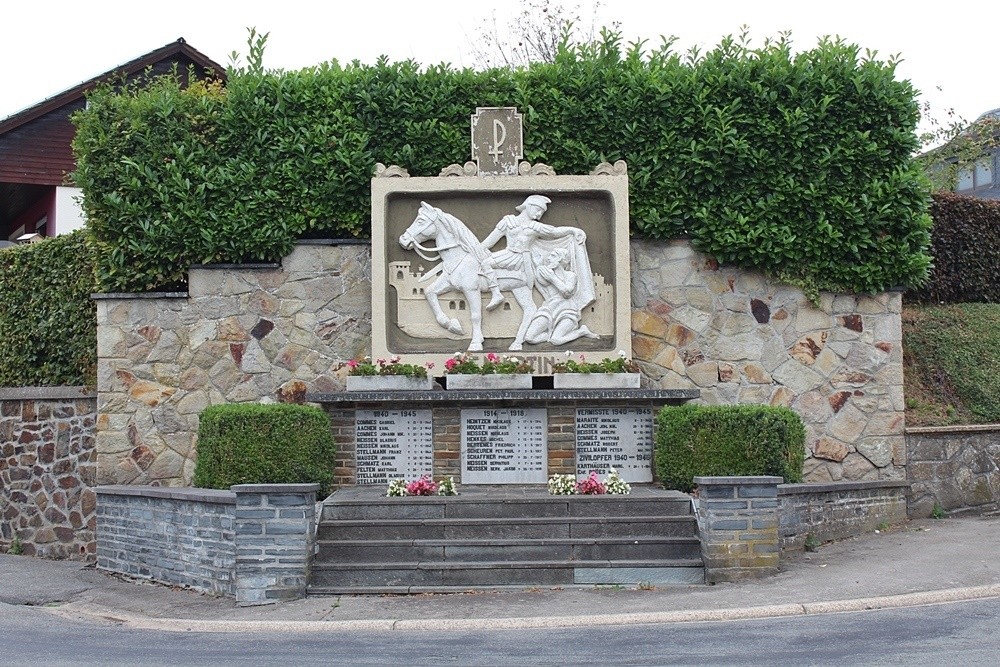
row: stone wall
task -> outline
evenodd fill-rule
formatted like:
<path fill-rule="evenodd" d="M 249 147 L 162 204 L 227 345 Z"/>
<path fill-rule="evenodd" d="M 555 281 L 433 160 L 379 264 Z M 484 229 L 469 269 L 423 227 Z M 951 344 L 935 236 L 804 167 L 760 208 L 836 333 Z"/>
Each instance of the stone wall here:
<path fill-rule="evenodd" d="M 369 353 L 371 337 L 370 248 L 364 245 L 299 245 L 280 265 L 192 268 L 188 294 L 147 299 L 126 295 L 103 295 L 98 299 L 99 413 L 97 440 L 100 483 L 146 483 L 177 486 L 189 485 L 193 473 L 198 412 L 213 403 L 302 399 L 306 392 L 329 392 L 343 389 L 339 363 Z M 905 479 L 900 293 L 867 296 L 822 294 L 820 308 L 812 307 L 801 290 L 769 281 L 756 274 L 720 266 L 682 241 L 632 241 L 632 350 L 649 381 L 665 389 L 699 389 L 705 403 L 766 403 L 789 406 L 804 418 L 808 435 L 805 480 L 813 482 Z"/>
<path fill-rule="evenodd" d="M 334 370 L 342 361 L 367 354 L 370 349 L 370 250 L 365 244 L 330 245 L 299 244 L 281 265 L 193 268 L 189 273 L 189 293 L 170 296 L 142 295 L 99 295 L 97 305 L 99 418 L 97 431 L 99 484 L 189 485 L 193 476 L 198 414 L 211 404 L 301 399 L 306 391 L 338 391 L 343 385 Z"/>
<path fill-rule="evenodd" d="M 97 565 L 100 569 L 219 595 L 235 596 L 234 572 L 236 557 L 234 532 L 236 495 L 232 492 L 204 489 L 170 489 L 110 486 L 96 488 L 99 498 L 97 516 L 98 545 Z"/>
<path fill-rule="evenodd" d="M 730 582 L 769 576 L 777 573 L 780 553 L 778 536 L 779 516 L 778 486 L 783 478 L 771 476 L 719 477 L 696 477 L 694 479 L 698 492 L 696 504 L 706 583 Z"/>
<path fill-rule="evenodd" d="M 871 296 L 822 294 L 818 308 L 811 305 L 801 290 L 767 280 L 760 275 L 718 265 L 713 259 L 692 250 L 687 241 L 632 241 L 633 354 L 648 376 L 664 388 L 700 388 L 704 404 L 754 403 L 789 406 L 802 417 L 807 429 L 807 456 L 804 467 L 805 481 L 904 479 L 906 461 L 901 334 L 901 293 L 887 293 Z"/>
<path fill-rule="evenodd" d="M 907 495 L 909 487 L 908 482 L 887 480 L 872 482 L 842 482 L 822 484 L 783 484 L 778 487 L 778 496 L 781 504 L 780 535 L 782 549 L 803 549 L 809 534 L 820 543 L 853 537 L 872 532 L 883 525 L 899 524 L 907 519 Z"/>
<path fill-rule="evenodd" d="M 978 514 L 990 514 L 1000 512 L 1000 425 L 981 426 L 925 427 L 907 429 L 909 460 L 908 473 L 912 488 L 909 510 L 912 516 L 921 518 L 930 516 L 936 505 L 949 514 L 971 513 Z"/>
<path fill-rule="evenodd" d="M 0 388 L 0 549 L 8 550 L 16 537 L 25 554 L 57 558 L 92 558 L 95 551 L 94 535 L 96 498 L 92 488 L 97 471 L 94 432 L 97 395 L 81 387 Z"/>
<path fill-rule="evenodd" d="M 317 484 L 247 485 L 235 485 L 229 490 L 179 489 L 145 486 L 98 486 L 97 526 L 98 534 L 97 566 L 104 570 L 234 598 L 240 606 L 266 604 L 300 597 L 305 594 L 314 549 Z"/>

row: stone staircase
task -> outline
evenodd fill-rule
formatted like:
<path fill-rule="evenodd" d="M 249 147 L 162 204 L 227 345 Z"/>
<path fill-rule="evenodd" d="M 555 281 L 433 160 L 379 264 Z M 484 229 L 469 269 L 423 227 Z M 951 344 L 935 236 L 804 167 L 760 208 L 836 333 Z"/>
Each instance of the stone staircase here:
<path fill-rule="evenodd" d="M 639 485 L 627 496 L 550 496 L 544 487 L 462 487 L 460 496 L 385 498 L 381 487 L 357 487 L 339 490 L 324 503 L 318 531 L 318 552 L 313 562 L 309 592 L 316 595 L 444 592 L 539 587 L 690 584 L 705 582 L 696 522 L 688 495 Z"/>

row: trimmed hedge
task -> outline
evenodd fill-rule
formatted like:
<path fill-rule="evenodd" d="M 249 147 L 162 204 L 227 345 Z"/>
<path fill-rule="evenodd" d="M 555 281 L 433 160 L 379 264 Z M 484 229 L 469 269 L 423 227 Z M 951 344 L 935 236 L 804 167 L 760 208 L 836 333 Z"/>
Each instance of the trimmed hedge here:
<path fill-rule="evenodd" d="M 524 116 L 525 160 L 551 164 L 560 174 L 587 173 L 599 162 L 623 159 L 629 163 L 632 233 L 651 238 L 690 237 L 694 246 L 725 263 L 763 272 L 815 289 L 867 292 L 920 283 L 929 267 L 928 183 L 913 159 L 919 110 L 911 83 L 895 78 L 895 62 L 869 59 L 857 46 L 829 40 L 795 55 L 786 36 L 755 49 L 729 37 L 704 55 L 673 53 L 669 44 L 647 53 L 637 46 L 623 54 L 619 34 L 608 34 L 598 45 L 562 50 L 554 63 L 538 63 L 522 70 L 456 70 L 445 64 L 422 69 L 414 62 L 340 65 L 334 62 L 295 72 L 266 72 L 259 66 L 260 43 L 250 69 L 229 72 L 226 89 L 201 81 L 184 90 L 176 78 L 159 78 L 147 87 L 101 88 L 89 95 L 88 108 L 75 115 L 76 182 L 84 189 L 86 213 L 102 251 L 97 276 L 104 291 L 143 291 L 182 283 L 189 264 L 281 259 L 299 236 L 369 236 L 370 180 L 376 162 L 402 165 L 414 176 L 435 176 L 443 166 L 469 159 L 469 117 L 477 106 L 517 106 Z"/>
<path fill-rule="evenodd" d="M 984 200 L 952 193 L 941 192 L 933 194 L 931 212 L 934 222 L 930 252 L 934 263 L 928 283 L 921 289 L 908 292 L 906 298 L 925 303 L 1000 302 L 1000 201 Z"/>
<path fill-rule="evenodd" d="M 194 485 L 203 488 L 227 489 L 234 484 L 261 483 L 320 483 L 324 495 L 331 490 L 336 452 L 328 416 L 316 407 L 288 404 L 226 404 L 208 407 L 200 416 Z"/>
<path fill-rule="evenodd" d="M 89 295 L 97 290 L 94 275 L 94 255 L 81 230 L 67 235 L 0 250 L 0 382 L 0 386 L 94 385 L 96 381 L 96 307 Z"/>
<path fill-rule="evenodd" d="M 694 488 L 694 476 L 731 476 L 774 475 L 783 477 L 786 482 L 801 482 L 805 450 L 805 429 L 798 415 L 788 408 L 756 405 L 712 406 L 683 405 L 663 408 L 657 416 L 655 463 L 660 482 L 666 487 L 688 492 Z"/>

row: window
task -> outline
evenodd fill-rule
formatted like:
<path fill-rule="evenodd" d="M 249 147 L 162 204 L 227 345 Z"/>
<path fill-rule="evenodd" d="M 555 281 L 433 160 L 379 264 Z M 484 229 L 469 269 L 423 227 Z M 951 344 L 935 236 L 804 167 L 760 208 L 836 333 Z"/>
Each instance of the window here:
<path fill-rule="evenodd" d="M 992 187 L 993 183 L 993 156 L 986 156 L 978 161 L 973 165 L 964 167 L 958 172 L 955 192 L 965 192 L 983 189 Z"/>

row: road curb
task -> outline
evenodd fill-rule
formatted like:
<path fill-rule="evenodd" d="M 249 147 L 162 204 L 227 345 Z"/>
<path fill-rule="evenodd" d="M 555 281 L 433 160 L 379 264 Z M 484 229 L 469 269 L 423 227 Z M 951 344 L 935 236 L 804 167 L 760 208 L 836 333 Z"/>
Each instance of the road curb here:
<path fill-rule="evenodd" d="M 85 605 L 50 609 L 54 613 L 69 617 L 84 617 L 106 623 L 111 622 L 133 628 L 177 632 L 265 632 L 288 633 L 338 632 L 441 631 L 463 630 L 566 628 L 605 625 L 659 624 L 728 621 L 852 612 L 881 609 L 912 607 L 1000 597 L 1000 583 L 981 586 L 843 600 L 780 604 L 737 608 L 572 616 L 444 619 L 388 619 L 309 621 L 254 621 L 159 618 L 129 615 Z"/>

